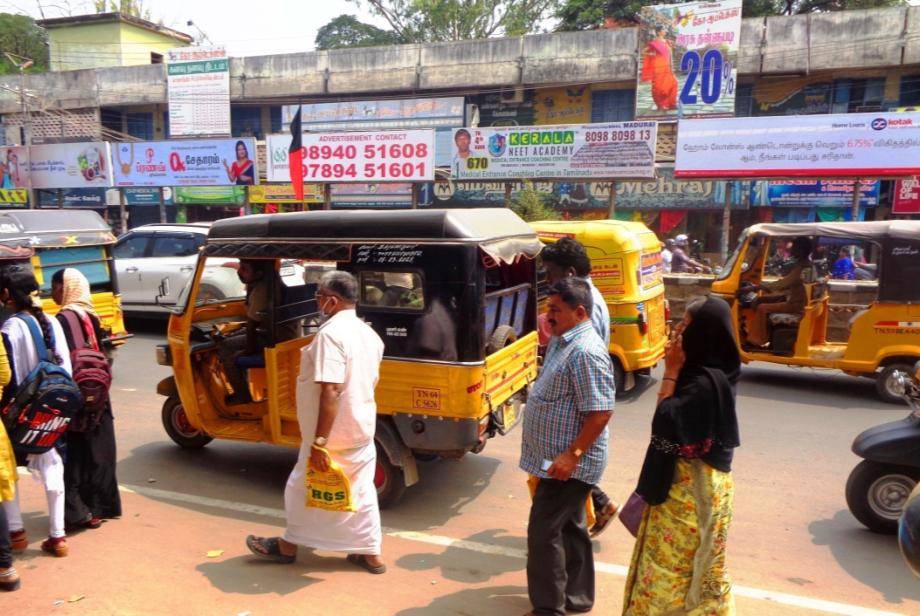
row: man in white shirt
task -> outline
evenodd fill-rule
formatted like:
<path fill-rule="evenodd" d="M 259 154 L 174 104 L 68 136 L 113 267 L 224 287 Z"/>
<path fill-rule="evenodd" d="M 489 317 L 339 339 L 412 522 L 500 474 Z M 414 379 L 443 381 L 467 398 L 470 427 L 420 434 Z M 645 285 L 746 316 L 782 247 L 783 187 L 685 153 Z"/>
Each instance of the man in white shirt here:
<path fill-rule="evenodd" d="M 375 485 L 376 455 L 374 440 L 376 421 L 376 405 L 374 397 L 384 345 L 372 328 L 357 317 L 355 309 L 358 291 L 356 279 L 348 272 L 332 271 L 322 277 L 316 296 L 318 309 L 327 318 L 310 344 L 302 350 L 300 375 L 297 380 L 297 412 L 302 441 L 298 460 L 288 479 L 285 491 L 286 529 L 283 537 L 266 538 L 247 536 L 247 546 L 256 555 L 282 563 L 294 563 L 298 546 L 348 553 L 348 561 L 372 573 L 384 573 L 386 568 L 380 557 L 382 537 L 379 510 Z M 308 466 L 320 471 L 328 470 L 332 459 L 345 471 L 350 483 L 355 512 L 342 512 L 306 507 L 306 479 Z"/>

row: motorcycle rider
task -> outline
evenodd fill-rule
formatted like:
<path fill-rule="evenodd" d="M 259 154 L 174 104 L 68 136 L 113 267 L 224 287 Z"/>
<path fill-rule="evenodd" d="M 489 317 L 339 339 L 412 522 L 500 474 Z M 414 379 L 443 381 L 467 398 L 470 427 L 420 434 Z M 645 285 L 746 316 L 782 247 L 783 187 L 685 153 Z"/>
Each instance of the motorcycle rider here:
<path fill-rule="evenodd" d="M 711 268 L 693 259 L 688 255 L 689 245 L 689 237 L 685 234 L 678 234 L 674 240 L 675 245 L 672 251 L 672 258 L 671 271 L 674 273 L 697 273 L 710 272 Z"/>

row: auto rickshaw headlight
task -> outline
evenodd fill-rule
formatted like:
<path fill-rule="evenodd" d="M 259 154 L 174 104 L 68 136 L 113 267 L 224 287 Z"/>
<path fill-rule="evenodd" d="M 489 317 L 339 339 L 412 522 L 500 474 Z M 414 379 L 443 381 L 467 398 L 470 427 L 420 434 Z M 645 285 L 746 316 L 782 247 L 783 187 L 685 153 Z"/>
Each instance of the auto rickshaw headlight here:
<path fill-rule="evenodd" d="M 170 349 L 168 345 L 156 345 L 156 360 L 159 365 L 166 366 L 172 366 L 171 357 L 171 353 Z"/>

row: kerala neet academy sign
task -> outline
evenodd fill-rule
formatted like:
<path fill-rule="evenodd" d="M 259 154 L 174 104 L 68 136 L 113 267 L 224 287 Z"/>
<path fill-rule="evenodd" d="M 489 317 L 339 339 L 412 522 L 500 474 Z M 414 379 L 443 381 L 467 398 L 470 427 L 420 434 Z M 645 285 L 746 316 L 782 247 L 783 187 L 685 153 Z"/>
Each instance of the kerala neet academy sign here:
<path fill-rule="evenodd" d="M 829 115 L 778 116 L 761 118 L 699 119 L 684 120 L 679 123 L 675 173 L 676 177 L 739 177 L 762 178 L 805 177 L 886 177 L 915 175 L 920 173 L 920 113 L 875 113 Z"/>

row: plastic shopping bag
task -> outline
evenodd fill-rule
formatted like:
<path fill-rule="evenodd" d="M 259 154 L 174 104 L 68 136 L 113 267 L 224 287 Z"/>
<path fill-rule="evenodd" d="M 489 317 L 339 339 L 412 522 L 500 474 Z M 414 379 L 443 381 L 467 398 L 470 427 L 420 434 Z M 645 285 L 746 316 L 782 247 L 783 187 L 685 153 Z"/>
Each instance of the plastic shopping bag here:
<path fill-rule="evenodd" d="M 330 466 L 328 471 L 319 471 L 308 464 L 306 476 L 306 507 L 312 507 L 330 511 L 345 512 L 355 512 L 356 508 L 352 498 L 350 483 L 344 471 L 330 456 Z"/>

